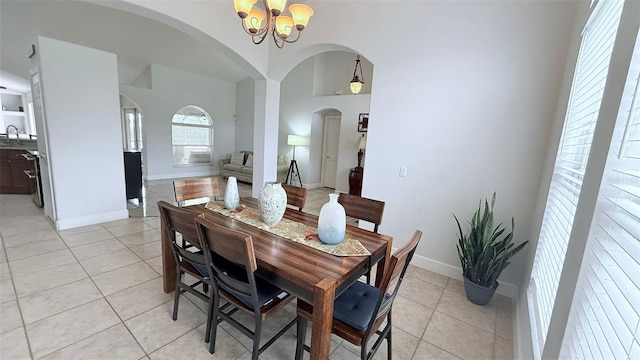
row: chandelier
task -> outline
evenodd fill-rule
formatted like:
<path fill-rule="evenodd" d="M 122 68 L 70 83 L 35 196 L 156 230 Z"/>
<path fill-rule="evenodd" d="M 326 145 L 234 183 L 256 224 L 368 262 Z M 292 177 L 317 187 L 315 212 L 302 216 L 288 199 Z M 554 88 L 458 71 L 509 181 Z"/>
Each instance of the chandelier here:
<path fill-rule="evenodd" d="M 275 43 L 278 48 L 282 48 L 285 43 L 291 43 L 295 42 L 300 38 L 300 34 L 308 23 L 309 19 L 314 13 L 312 8 L 303 4 L 293 4 L 289 6 L 289 11 L 291 16 L 282 15 L 286 4 L 286 0 L 263 0 L 263 2 L 266 13 L 259 9 L 253 8 L 253 6 L 258 0 L 234 0 L 234 6 L 238 15 L 242 20 L 243 29 L 251 36 L 254 44 L 261 44 L 267 36 L 271 34 Z M 294 24 L 297 31 L 297 36 L 293 39 L 290 37 Z M 263 22 L 266 16 L 266 22 L 263 27 Z"/>
<path fill-rule="evenodd" d="M 364 85 L 364 80 L 362 72 L 362 68 L 360 62 L 360 57 L 361 56 L 357 55 L 356 62 L 354 70 L 353 77 L 350 83 L 350 87 L 353 94 L 358 94 L 361 90 L 363 83 Z M 358 77 L 357 73 L 359 67 L 360 71 L 360 75 Z"/>

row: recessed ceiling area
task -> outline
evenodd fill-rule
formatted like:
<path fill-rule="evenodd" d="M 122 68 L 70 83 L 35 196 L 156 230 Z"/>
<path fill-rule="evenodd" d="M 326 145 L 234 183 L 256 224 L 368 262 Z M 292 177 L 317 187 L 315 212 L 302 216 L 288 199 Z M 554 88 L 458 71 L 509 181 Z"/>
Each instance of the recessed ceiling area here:
<path fill-rule="evenodd" d="M 240 67 L 219 51 L 180 31 L 151 19 L 108 7 L 81 1 L 43 1 L 1 0 L 0 5 L 0 42 L 2 46 L 0 57 L 1 81 L 7 83 L 14 83 L 16 79 L 11 80 L 11 73 L 25 80 L 29 78 L 30 61 L 27 57 L 28 51 L 38 35 L 44 36 L 117 54 L 119 84 L 130 84 L 151 64 L 157 64 L 205 76 L 233 82 L 239 81 L 249 76 Z"/>

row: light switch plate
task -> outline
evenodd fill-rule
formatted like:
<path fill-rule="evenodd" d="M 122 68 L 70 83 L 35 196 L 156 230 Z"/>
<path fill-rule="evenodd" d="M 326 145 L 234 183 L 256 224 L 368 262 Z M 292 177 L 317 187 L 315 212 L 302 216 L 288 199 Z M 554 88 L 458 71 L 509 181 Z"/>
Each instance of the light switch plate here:
<path fill-rule="evenodd" d="M 403 166 L 402 167 L 401 165 L 400 170 L 399 176 L 402 177 L 406 177 L 407 175 L 407 167 Z"/>

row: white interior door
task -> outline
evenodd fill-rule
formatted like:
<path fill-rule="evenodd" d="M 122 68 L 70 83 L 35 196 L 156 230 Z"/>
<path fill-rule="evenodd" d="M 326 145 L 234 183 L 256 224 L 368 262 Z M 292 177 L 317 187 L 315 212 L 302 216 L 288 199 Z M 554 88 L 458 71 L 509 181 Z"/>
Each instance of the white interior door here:
<path fill-rule="evenodd" d="M 323 152 L 322 177 L 322 186 L 336 189 L 337 168 L 338 162 L 339 144 L 341 117 L 339 116 L 325 116 L 324 127 Z"/>
<path fill-rule="evenodd" d="M 46 125 L 39 72 L 38 68 L 31 70 L 31 86 L 33 102 L 35 123 L 37 134 L 37 143 L 39 155 L 40 174 L 41 178 L 44 209 L 45 215 L 55 222 L 56 218 L 55 205 L 53 193 L 53 188 L 50 165 L 49 158 Z"/>

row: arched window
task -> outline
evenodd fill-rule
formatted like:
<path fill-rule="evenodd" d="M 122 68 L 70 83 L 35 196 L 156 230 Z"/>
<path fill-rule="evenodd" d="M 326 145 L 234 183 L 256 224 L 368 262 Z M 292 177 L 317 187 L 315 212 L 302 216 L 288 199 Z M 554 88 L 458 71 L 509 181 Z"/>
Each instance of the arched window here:
<path fill-rule="evenodd" d="M 174 166 L 197 164 L 212 164 L 213 142 L 213 123 L 211 118 L 206 111 L 199 107 L 193 105 L 189 105 L 182 108 L 175 113 L 172 119 L 172 136 L 173 162 Z"/>

